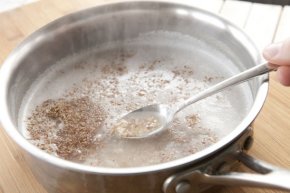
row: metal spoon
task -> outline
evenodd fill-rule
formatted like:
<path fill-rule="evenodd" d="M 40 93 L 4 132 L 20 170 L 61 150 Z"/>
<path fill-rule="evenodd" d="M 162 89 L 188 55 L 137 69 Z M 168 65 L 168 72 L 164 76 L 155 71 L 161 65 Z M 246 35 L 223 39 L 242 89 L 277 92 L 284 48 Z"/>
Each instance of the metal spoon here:
<path fill-rule="evenodd" d="M 116 130 L 122 138 L 143 138 L 148 137 L 160 132 L 165 129 L 168 124 L 171 123 L 175 115 L 186 107 L 200 100 L 217 93 L 226 88 L 243 82 L 257 76 L 262 75 L 278 68 L 276 66 L 268 63 L 264 63 L 251 68 L 245 71 L 231 77 L 213 86 L 206 89 L 190 98 L 185 101 L 175 109 L 170 108 L 168 105 L 162 104 L 155 104 L 147 106 L 141 108 L 131 112 L 126 115 L 121 119 L 125 125 L 124 124 Z M 129 127 L 134 129 L 137 127 L 142 130 L 142 132 L 136 131 L 135 133 L 131 131 L 129 133 L 125 130 L 130 128 Z M 152 126 L 148 128 L 148 125 L 143 124 L 149 121 L 147 119 L 153 120 L 153 128 Z M 135 122 L 132 126 L 132 119 Z M 137 125 L 139 121 L 140 125 Z"/>

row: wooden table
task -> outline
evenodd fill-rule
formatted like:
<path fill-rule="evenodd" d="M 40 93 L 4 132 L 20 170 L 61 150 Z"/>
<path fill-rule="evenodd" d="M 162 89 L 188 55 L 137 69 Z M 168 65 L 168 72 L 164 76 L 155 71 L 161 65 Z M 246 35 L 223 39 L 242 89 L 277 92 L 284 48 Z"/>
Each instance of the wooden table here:
<path fill-rule="evenodd" d="M 249 153 L 258 158 L 282 167 L 290 169 L 290 88 L 283 87 L 276 82 L 275 78 L 275 74 L 271 74 L 270 89 L 268 97 L 262 110 L 254 124 L 255 138 L 255 142 L 253 147 Z M 245 30 L 253 39 L 260 49 L 272 42 L 280 41 L 290 36 L 290 6 L 285 7 L 229 0 L 186 0 L 194 5 L 218 14 L 228 19 Z M 0 63 L 2 63 L 12 49 L 22 40 L 28 35 L 40 27 L 55 19 L 71 12 L 93 6 L 103 2 L 110 2 L 107 0 L 40 0 L 0 14 Z M 47 193 L 33 176 L 13 142 L 9 139 L 2 129 L 0 129 L 0 193 Z M 232 187 L 221 189 L 220 192 L 229 193 L 240 193 L 249 192 L 256 193 L 260 192 L 267 193 L 277 193 L 283 191 L 248 188 Z"/>

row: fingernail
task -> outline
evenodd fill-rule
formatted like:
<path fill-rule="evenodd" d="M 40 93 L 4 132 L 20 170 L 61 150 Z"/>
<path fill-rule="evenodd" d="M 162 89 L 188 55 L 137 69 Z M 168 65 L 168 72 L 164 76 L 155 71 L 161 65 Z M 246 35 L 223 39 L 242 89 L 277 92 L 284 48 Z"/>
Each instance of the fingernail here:
<path fill-rule="evenodd" d="M 279 52 L 280 49 L 282 45 L 281 43 L 274 43 L 276 44 L 272 44 L 268 46 L 263 50 L 263 54 L 266 59 L 271 59 L 275 57 Z"/>

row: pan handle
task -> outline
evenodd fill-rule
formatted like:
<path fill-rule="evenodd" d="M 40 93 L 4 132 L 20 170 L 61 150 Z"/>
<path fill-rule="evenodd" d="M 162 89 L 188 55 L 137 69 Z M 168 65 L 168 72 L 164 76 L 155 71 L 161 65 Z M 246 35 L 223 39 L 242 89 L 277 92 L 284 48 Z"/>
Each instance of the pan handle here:
<path fill-rule="evenodd" d="M 167 178 L 163 185 L 163 189 L 164 193 L 179 193 L 200 192 L 199 186 L 198 184 L 224 185 L 235 186 L 245 186 L 269 188 L 274 188 L 284 190 L 290 190 L 290 171 L 280 168 L 274 166 L 264 162 L 256 159 L 246 154 L 246 153 L 241 152 L 236 155 L 238 160 L 242 162 L 246 166 L 257 173 L 248 173 L 232 172 L 224 174 L 210 175 L 197 170 L 188 170 L 171 176 Z"/>

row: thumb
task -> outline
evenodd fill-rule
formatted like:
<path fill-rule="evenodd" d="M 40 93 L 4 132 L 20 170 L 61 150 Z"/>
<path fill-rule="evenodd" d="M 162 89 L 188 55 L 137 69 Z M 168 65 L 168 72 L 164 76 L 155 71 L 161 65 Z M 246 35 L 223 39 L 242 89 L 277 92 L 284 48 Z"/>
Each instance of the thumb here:
<path fill-rule="evenodd" d="M 273 64 L 282 65 L 289 65 L 290 67 L 290 38 L 282 42 L 271 44 L 264 49 L 263 51 L 263 55 L 266 60 Z"/>

